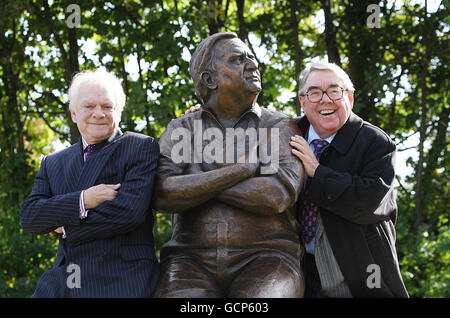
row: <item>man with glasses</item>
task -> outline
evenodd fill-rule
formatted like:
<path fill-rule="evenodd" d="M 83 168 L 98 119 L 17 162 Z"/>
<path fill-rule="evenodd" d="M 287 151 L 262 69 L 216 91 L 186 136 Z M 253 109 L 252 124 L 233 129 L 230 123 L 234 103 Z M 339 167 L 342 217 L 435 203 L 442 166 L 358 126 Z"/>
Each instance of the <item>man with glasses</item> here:
<path fill-rule="evenodd" d="M 299 97 L 305 116 L 296 119 L 303 136 L 293 136 L 291 140 L 292 151 L 303 163 L 307 177 L 304 189 L 298 200 L 298 215 L 302 230 L 301 235 L 306 252 L 302 260 L 306 283 L 305 297 L 408 297 L 400 272 L 395 247 L 395 232 L 394 225 L 397 215 L 397 208 L 393 183 L 395 175 L 394 167 L 396 150 L 395 145 L 388 135 L 379 128 L 364 121 L 352 112 L 355 90 L 349 77 L 341 68 L 334 64 L 321 62 L 311 63 L 300 75 Z"/>

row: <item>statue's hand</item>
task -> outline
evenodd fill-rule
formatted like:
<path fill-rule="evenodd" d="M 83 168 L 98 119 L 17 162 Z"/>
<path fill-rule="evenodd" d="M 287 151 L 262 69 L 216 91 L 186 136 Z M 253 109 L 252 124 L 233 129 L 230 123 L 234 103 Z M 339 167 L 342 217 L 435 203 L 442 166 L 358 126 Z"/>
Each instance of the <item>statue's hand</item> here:
<path fill-rule="evenodd" d="M 255 175 L 259 174 L 260 170 L 260 163 L 258 162 L 256 163 L 246 163 L 242 165 L 244 165 L 247 170 L 248 168 L 248 170 L 251 175 L 251 176 L 255 176 Z"/>
<path fill-rule="evenodd" d="M 237 165 L 237 166 L 241 166 L 243 169 L 244 174 L 252 176 L 258 175 L 260 171 L 260 165 L 259 161 L 256 163 L 219 163 L 215 162 L 211 163 L 207 163 L 203 162 L 200 167 L 205 171 L 210 171 L 215 170 L 226 167 Z"/>
<path fill-rule="evenodd" d="M 202 168 L 201 164 L 191 164 L 186 171 L 186 174 L 197 174 L 205 172 Z"/>

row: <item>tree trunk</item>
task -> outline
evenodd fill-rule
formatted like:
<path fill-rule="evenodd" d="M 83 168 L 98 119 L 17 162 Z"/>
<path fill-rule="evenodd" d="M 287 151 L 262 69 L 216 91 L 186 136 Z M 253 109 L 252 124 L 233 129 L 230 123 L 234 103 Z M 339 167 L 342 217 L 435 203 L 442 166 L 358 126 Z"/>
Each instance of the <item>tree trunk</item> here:
<path fill-rule="evenodd" d="M 337 45 L 336 35 L 336 31 L 333 22 L 333 18 L 331 12 L 331 0 L 321 0 L 322 8 L 324 12 L 325 20 L 325 39 L 327 51 L 328 59 L 329 63 L 334 63 L 341 66 L 340 56 Z"/>
<path fill-rule="evenodd" d="M 208 9 L 207 24 L 210 31 L 210 35 L 220 32 L 223 27 L 226 20 L 229 6 L 229 0 L 226 1 L 225 9 L 223 9 L 222 0 L 208 0 L 207 3 Z"/>
<path fill-rule="evenodd" d="M 236 0 L 237 10 L 237 15 L 239 24 L 238 29 L 238 35 L 240 39 L 244 42 L 247 42 L 248 34 L 244 18 L 244 14 L 245 0 Z"/>
<path fill-rule="evenodd" d="M 427 3 L 425 0 L 425 8 L 423 12 L 423 45 L 425 48 L 425 53 L 421 61 L 421 70 L 419 83 L 419 87 L 421 95 L 420 100 L 420 115 L 419 138 L 418 153 L 419 151 L 419 159 L 417 164 L 415 196 L 415 220 L 413 228 L 416 231 L 423 222 L 424 222 L 426 213 L 426 205 L 424 205 L 424 191 L 423 187 L 424 169 L 424 144 L 426 139 L 427 121 L 427 111 L 429 107 L 427 98 L 428 94 L 427 87 L 428 69 L 431 57 L 432 39 L 431 34 L 429 31 L 429 20 L 427 17 Z"/>
<path fill-rule="evenodd" d="M 17 134 L 15 140 L 11 138 L 7 138 L 7 151 L 15 149 L 24 150 L 23 137 L 23 132 L 21 128 L 19 131 L 16 130 L 23 127 L 20 121 L 20 113 L 18 107 L 17 97 L 18 85 L 18 78 L 14 73 L 11 55 L 4 58 L 7 62 L 3 67 L 3 78 L 5 94 L 7 98 L 7 102 L 4 111 L 2 111 L 2 118 L 5 135 L 9 137 L 13 136 Z"/>
<path fill-rule="evenodd" d="M 424 144 L 426 136 L 426 110 L 424 106 L 426 103 L 426 98 L 424 97 L 425 89 L 421 83 L 421 94 L 422 94 L 420 110 L 421 111 L 419 131 L 419 146 L 418 144 L 419 159 L 417 165 L 416 175 L 415 200 L 415 215 L 414 230 L 417 230 L 419 226 L 423 223 L 424 219 L 423 191 L 422 184 L 423 186 L 423 174 L 424 152 Z"/>
<path fill-rule="evenodd" d="M 295 72 L 296 90 L 296 94 L 298 94 L 299 86 L 299 76 L 301 69 L 301 50 L 299 41 L 298 26 L 297 13 L 296 8 L 296 4 L 295 0 L 289 0 L 290 8 L 290 20 L 291 28 L 293 36 L 293 40 L 295 55 Z M 297 116 L 301 116 L 301 105 L 297 96 L 296 95 L 295 102 L 296 112 Z"/>
<path fill-rule="evenodd" d="M 57 16 L 52 13 L 47 0 L 43 2 L 44 6 L 44 15 L 49 26 L 50 31 L 54 36 L 56 42 L 60 51 L 63 64 L 64 68 L 64 74 L 66 85 L 68 91 L 73 75 L 80 71 L 79 70 L 78 53 L 79 49 L 77 41 L 77 34 L 75 29 L 70 29 L 67 25 L 68 30 L 69 48 L 69 53 L 65 50 L 62 38 L 61 38 L 54 22 L 53 17 Z M 65 113 L 67 121 L 69 125 L 70 131 L 70 141 L 72 144 L 78 141 L 79 137 L 79 132 L 76 124 L 72 121 L 70 109 L 69 109 L 68 104 L 65 108 Z"/>
<path fill-rule="evenodd" d="M 79 54 L 79 47 L 77 41 L 77 33 L 76 28 L 68 28 L 69 50 L 69 69 L 65 71 L 67 72 L 66 78 L 69 78 L 69 81 L 67 83 L 67 89 L 70 87 L 71 81 L 74 75 L 80 71 L 78 58 Z M 73 123 L 70 113 L 67 105 L 68 114 L 66 114 L 67 120 L 69 124 L 70 130 L 70 138 L 72 144 L 78 141 L 80 135 L 77 127 L 75 123 Z"/>
<path fill-rule="evenodd" d="M 377 90 L 376 83 L 372 82 L 372 78 L 377 78 L 378 76 L 375 66 L 377 61 L 377 45 L 376 28 L 368 29 L 367 22 L 367 14 L 366 10 L 368 5 L 373 3 L 377 3 L 380 1 L 367 0 L 353 1 L 345 6 L 346 36 L 351 43 L 348 47 L 348 73 L 356 89 L 355 96 L 355 111 L 359 116 L 368 121 L 376 122 L 376 114 L 377 112 L 374 99 L 377 95 Z"/>

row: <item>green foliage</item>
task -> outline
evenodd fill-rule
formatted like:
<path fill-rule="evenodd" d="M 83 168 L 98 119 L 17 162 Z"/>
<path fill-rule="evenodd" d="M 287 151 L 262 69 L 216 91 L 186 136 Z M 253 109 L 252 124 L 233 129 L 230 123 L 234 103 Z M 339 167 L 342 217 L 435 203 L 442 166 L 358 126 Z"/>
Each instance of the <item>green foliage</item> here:
<path fill-rule="evenodd" d="M 413 236 L 410 232 L 410 224 L 404 222 L 405 218 L 401 218 L 397 226 L 398 241 L 397 246 L 398 252 L 401 257 L 399 262 L 402 274 L 409 293 L 414 296 L 429 297 L 450 297 L 450 267 L 448 266 L 450 262 L 450 233 L 448 216 L 440 215 L 435 230 L 430 230 L 426 224 L 423 224 Z"/>
<path fill-rule="evenodd" d="M 170 240 L 172 233 L 172 226 L 171 224 L 172 216 L 168 214 L 165 214 L 154 211 L 154 212 L 156 216 L 156 225 L 154 229 L 155 245 L 156 251 L 157 249 L 157 253 L 158 259 L 160 256 L 160 250 L 164 243 Z"/>
<path fill-rule="evenodd" d="M 0 215 L 0 242 L 2 242 L 0 249 L 0 267 L 2 270 L 0 274 L 0 297 L 30 297 L 34 291 L 36 285 L 39 279 L 44 272 L 52 267 L 56 255 L 57 239 L 48 235 L 39 235 L 37 236 L 22 232 L 19 222 L 19 207 L 7 212 L 3 211 Z"/>
<path fill-rule="evenodd" d="M 448 44 L 449 14 L 448 1 L 442 1 L 440 7 L 431 10 L 405 0 L 402 7 L 394 0 L 334 1 L 253 1 L 237 0 L 233 1 L 143 0 L 85 1 L 63 0 L 47 1 L 27 0 L 23 1 L 1 1 L 0 7 L 0 112 L 0 297 L 29 297 L 42 273 L 51 267 L 55 256 L 56 240 L 48 235 L 33 236 L 22 232 L 19 223 L 20 205 L 31 190 L 42 156 L 53 151 L 59 142 L 65 144 L 75 142 L 79 136 L 76 127 L 71 121 L 67 103 L 67 92 L 72 75 L 78 71 L 100 67 L 113 72 L 122 79 L 127 98 L 127 105 L 122 115 L 121 130 L 139 132 L 159 138 L 170 120 L 181 115 L 188 107 L 197 103 L 188 69 L 190 56 L 203 38 L 216 31 L 232 31 L 237 33 L 256 55 L 262 76 L 263 91 L 258 100 L 261 105 L 282 111 L 291 115 L 300 114 L 300 108 L 295 96 L 298 74 L 312 58 L 330 59 L 341 65 L 350 75 L 356 87 L 354 111 L 386 131 L 403 151 L 404 143 L 414 139 L 420 161 L 409 159 L 404 163 L 415 173 L 399 177 L 398 200 L 399 210 L 397 245 L 401 270 L 411 297 L 449 297 L 449 226 L 448 222 L 450 177 L 449 134 L 449 48 Z M 158 251 L 171 235 L 171 215 L 156 213 L 157 225 L 154 232 Z M 68 5 L 77 3 L 81 8 L 80 28 L 69 29 L 66 22 Z M 367 26 L 367 5 L 373 3 L 380 5 L 380 29 Z"/>

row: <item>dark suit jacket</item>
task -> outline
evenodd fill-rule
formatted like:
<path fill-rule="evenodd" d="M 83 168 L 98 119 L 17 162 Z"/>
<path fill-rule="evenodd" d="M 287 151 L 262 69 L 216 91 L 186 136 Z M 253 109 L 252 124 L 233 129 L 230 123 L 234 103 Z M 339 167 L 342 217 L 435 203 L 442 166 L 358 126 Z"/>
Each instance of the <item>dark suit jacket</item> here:
<path fill-rule="evenodd" d="M 312 180 L 307 198 L 319 206 L 324 228 L 334 255 L 354 297 L 408 297 L 399 269 L 395 246 L 395 232 L 394 225 L 397 215 L 397 207 L 393 184 L 395 176 L 394 168 L 396 149 L 395 145 L 386 133 L 352 113 L 347 121 L 321 156 L 319 165 Z M 303 135 L 307 132 L 310 124 L 306 117 L 295 119 Z M 376 271 L 372 264 L 378 265 L 381 276 L 381 287 L 369 288 L 376 279 L 372 276 Z"/>
<path fill-rule="evenodd" d="M 60 238 L 59 245 L 54 267 L 42 276 L 37 286 L 34 297 L 151 297 L 159 276 L 159 265 L 155 256 L 153 233 L 153 217 L 150 205 L 152 195 L 155 171 L 159 154 L 159 146 L 155 139 L 136 133 L 122 133 L 118 130 L 112 137 L 98 145 L 84 164 L 81 141 L 66 149 L 43 158 L 32 192 L 22 205 L 20 220 L 23 229 L 34 234 L 46 234 L 63 225 L 67 235 L 66 239 Z M 79 213 L 79 199 L 81 191 L 98 184 L 122 184 L 114 201 L 105 201 L 90 211 L 87 218 L 81 220 Z M 81 288 L 68 288 L 67 280 L 75 284 L 75 269 L 67 266 L 72 263 L 79 266 Z"/>

